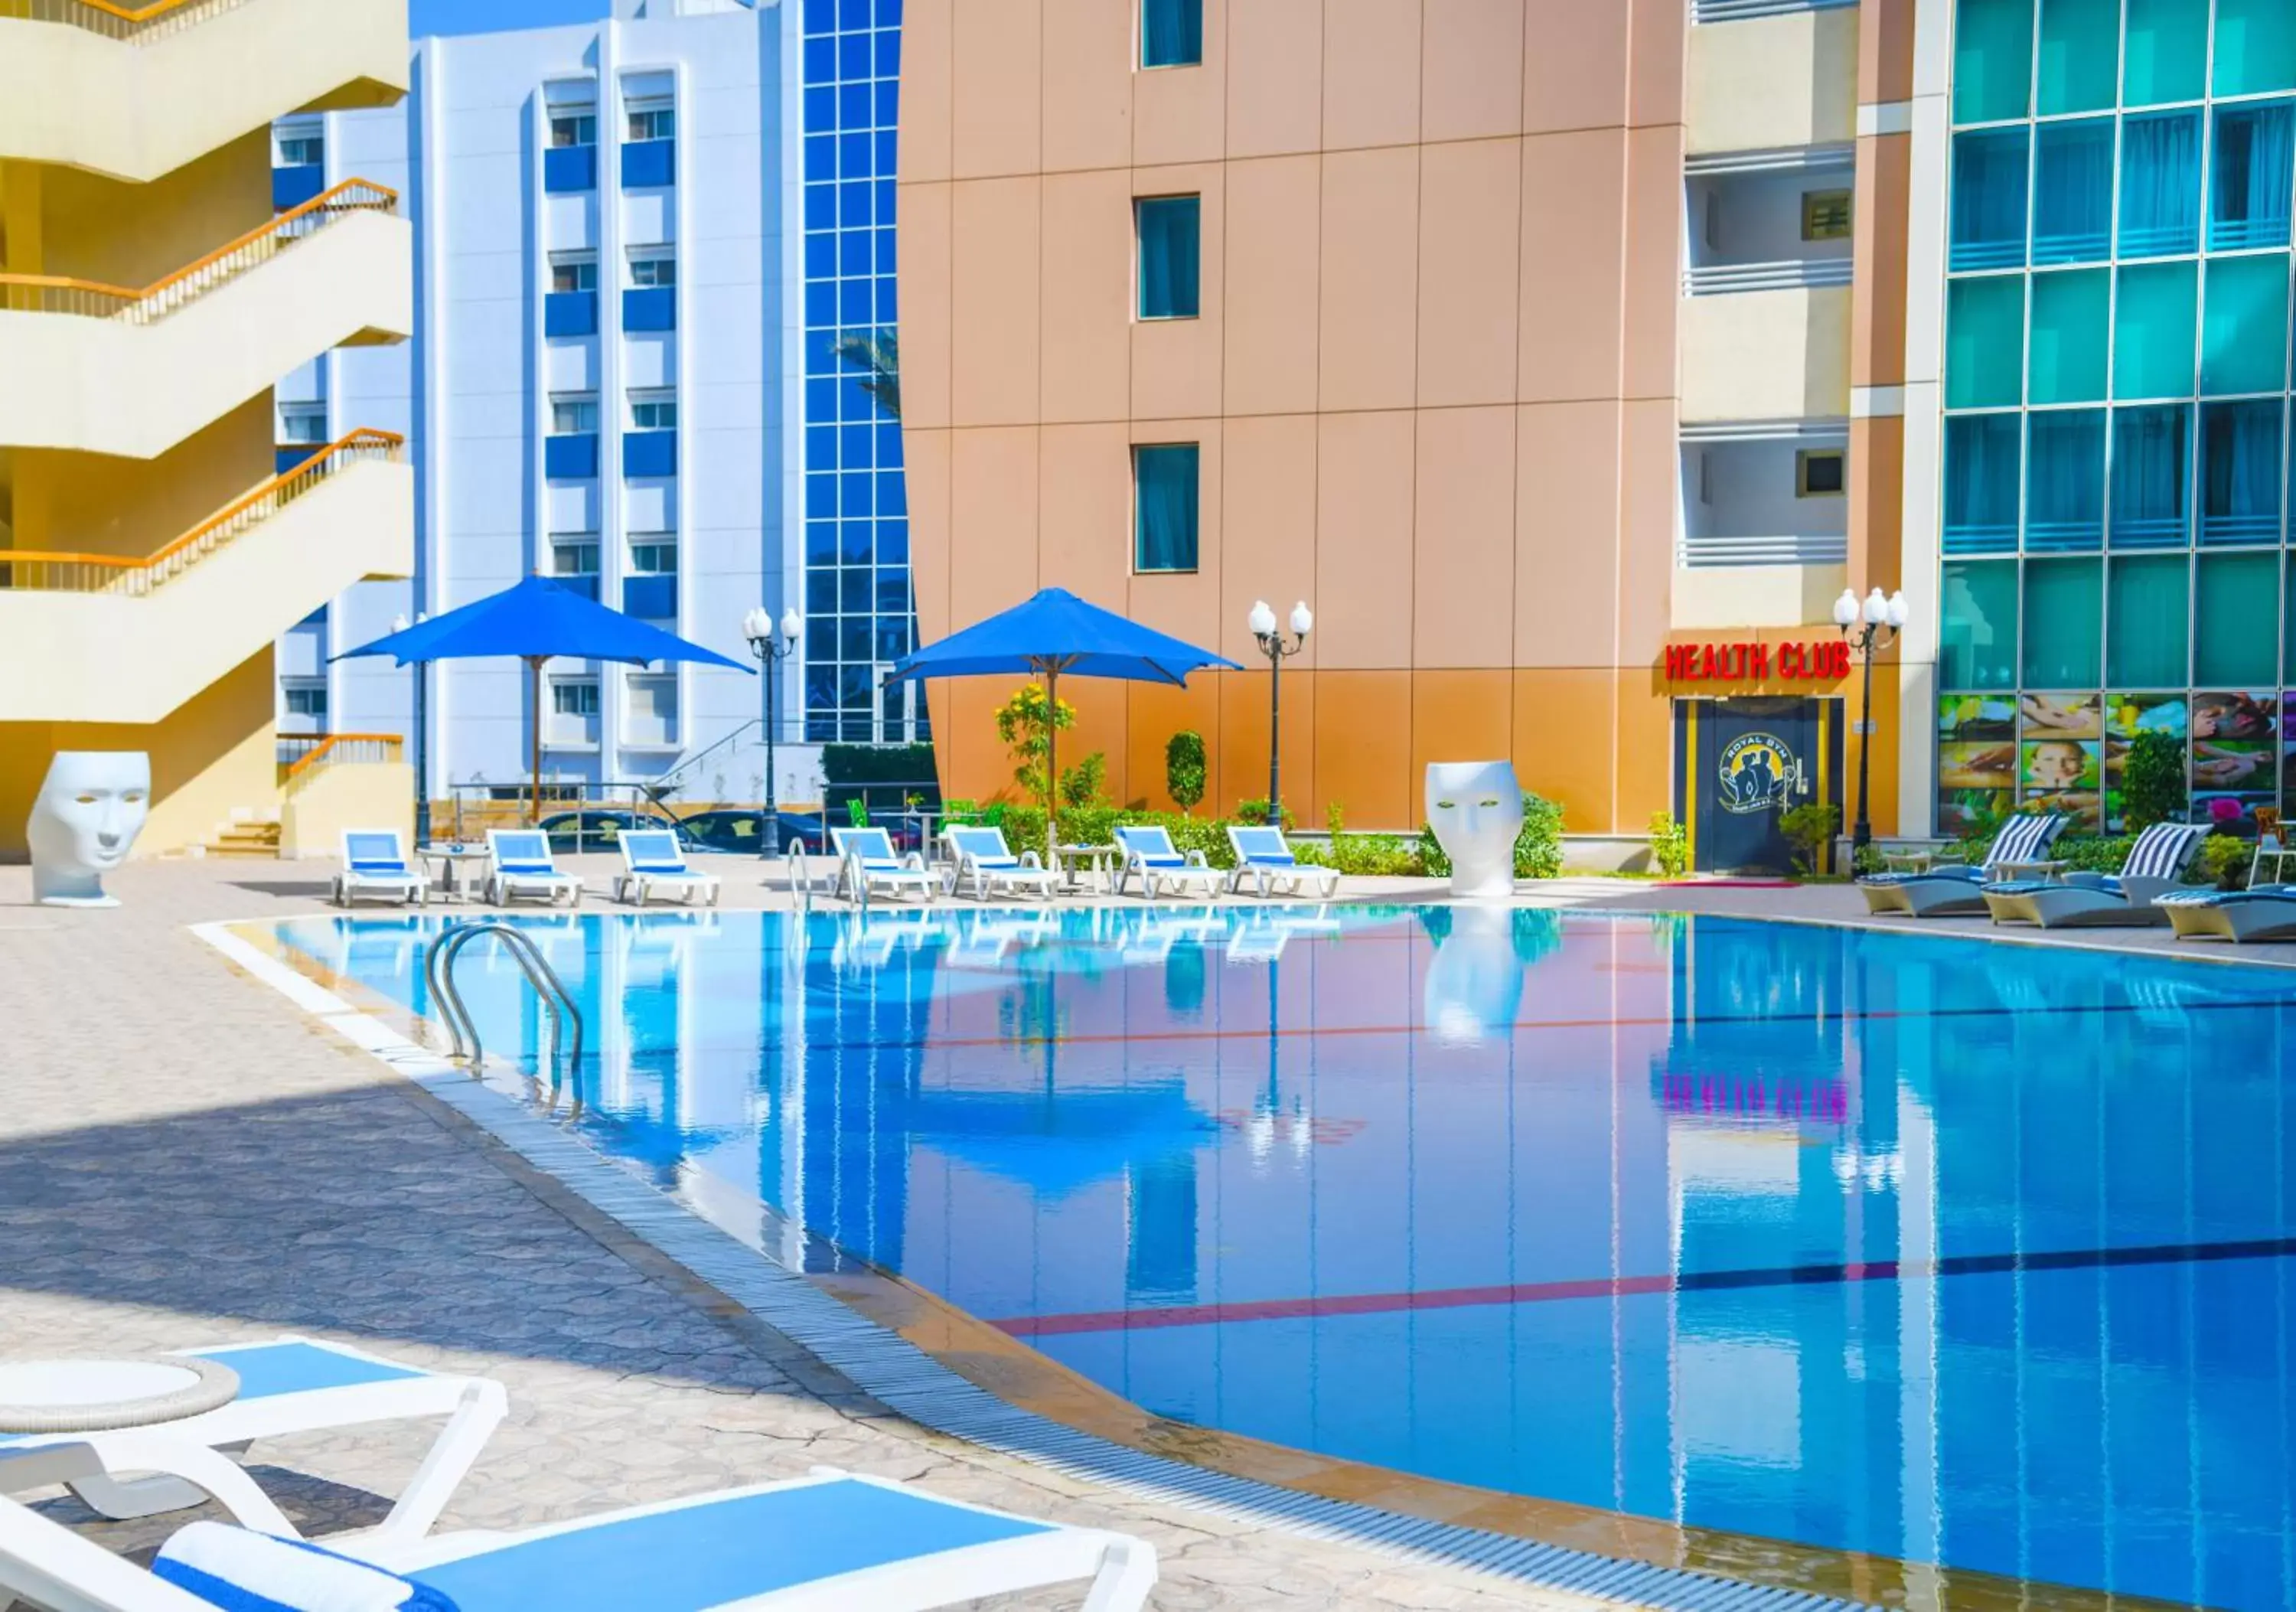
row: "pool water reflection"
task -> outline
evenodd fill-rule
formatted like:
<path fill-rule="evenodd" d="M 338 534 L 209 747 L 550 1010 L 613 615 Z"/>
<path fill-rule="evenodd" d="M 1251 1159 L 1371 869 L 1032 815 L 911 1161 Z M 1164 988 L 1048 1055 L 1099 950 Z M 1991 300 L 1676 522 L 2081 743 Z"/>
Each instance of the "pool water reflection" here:
<path fill-rule="evenodd" d="M 1702 1527 L 2215 1607 L 2278 1608 L 2296 1602 L 2291 1099 L 2296 976 L 2256 967 L 1709 917 L 1334 907 L 1328 910 L 974 912 L 813 918 L 729 913 L 522 918 L 591 1018 L 586 1135 L 742 1235 L 769 1221 L 892 1269 L 1152 1411 L 1350 1460 Z M 420 1012 L 419 946 L 437 920 L 360 917 L 282 923 L 286 944 Z M 537 1011 L 512 966 L 472 950 L 460 974 L 489 1047 L 537 1049 Z"/>

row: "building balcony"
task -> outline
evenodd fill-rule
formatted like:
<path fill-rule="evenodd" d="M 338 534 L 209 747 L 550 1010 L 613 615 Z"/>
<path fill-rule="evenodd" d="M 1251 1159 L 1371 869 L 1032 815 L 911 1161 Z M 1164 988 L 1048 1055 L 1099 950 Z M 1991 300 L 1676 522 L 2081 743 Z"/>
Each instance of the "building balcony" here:
<path fill-rule="evenodd" d="M 1693 15 L 1698 22 L 1729 22 L 1729 27 L 1693 27 L 1685 45 L 1685 151 L 1693 153 L 1785 148 L 1855 139 L 1859 14 L 1854 4 L 1820 5 L 1773 4 L 1731 5 L 1700 0 Z"/>
<path fill-rule="evenodd" d="M 158 0 L 133 11 L 87 4 L 37 8 L 38 21 L 24 18 L 20 5 L 0 9 L 0 159 L 70 166 L 133 183 L 149 182 L 292 112 L 389 105 L 404 96 L 409 81 L 405 0 L 244 0 L 225 6 L 197 0 Z"/>
<path fill-rule="evenodd" d="M 659 139 L 625 143 L 621 148 L 621 185 L 624 189 L 656 188 L 675 184 L 675 139 Z"/>
<path fill-rule="evenodd" d="M 1792 627 L 1824 620 L 1833 600 L 1847 584 L 1847 421 L 1839 420 L 1757 422 L 1736 427 L 1685 428 L 1680 444 L 1682 502 L 1672 600 L 1672 625 L 1679 629 Z"/>
<path fill-rule="evenodd" d="M 546 149 L 544 153 L 544 171 L 545 191 L 549 193 L 577 193 L 596 189 L 596 150 L 594 146 L 563 146 Z"/>
<path fill-rule="evenodd" d="M 413 332 L 412 233 L 388 189 L 350 180 L 148 287 L 127 288 L 55 276 L 0 274 L 0 444 L 152 459 L 270 387 L 279 376 L 335 346 L 401 341 Z"/>
<path fill-rule="evenodd" d="M 0 550 L 0 684 L 12 689 L 10 715 L 22 721 L 157 723 L 357 581 L 412 574 L 414 481 L 398 437 L 361 431 L 324 448 L 296 471 L 258 486 L 165 546 L 141 556 Z"/>
<path fill-rule="evenodd" d="M 1748 291 L 1732 295 L 1700 295 L 1681 303 L 1679 418 L 1685 424 L 1841 418 L 1849 415 L 1851 293 L 1848 287 Z"/>
<path fill-rule="evenodd" d="M 652 621 L 674 621 L 677 613 L 677 580 L 675 575 L 644 574 L 627 577 L 622 583 L 622 609 L 627 614 Z"/>
<path fill-rule="evenodd" d="M 674 430 L 630 431 L 622 436 L 623 474 L 627 477 L 657 477 L 676 475 L 677 470 L 676 433 Z"/>
<path fill-rule="evenodd" d="M 272 171 L 272 192 L 274 210 L 279 212 L 289 211 L 316 197 L 325 189 L 324 164 L 307 163 L 274 168 Z"/>
<path fill-rule="evenodd" d="M 674 287 L 636 287 L 622 292 L 622 322 L 625 332 L 642 333 L 668 332 L 676 328 L 676 294 Z"/>
<path fill-rule="evenodd" d="M 594 432 L 552 434 L 545 439 L 545 466 L 546 477 L 552 480 L 578 480 L 595 477 L 598 473 L 598 438 Z"/>
<path fill-rule="evenodd" d="M 1845 144 L 1724 153 L 1685 161 L 1686 264 L 1682 285 L 1687 297 L 1777 290 L 1847 287 L 1853 278 L 1854 149 Z"/>
<path fill-rule="evenodd" d="M 545 333 L 546 336 L 571 338 L 594 335 L 597 330 L 597 294 L 594 290 L 545 293 Z"/>

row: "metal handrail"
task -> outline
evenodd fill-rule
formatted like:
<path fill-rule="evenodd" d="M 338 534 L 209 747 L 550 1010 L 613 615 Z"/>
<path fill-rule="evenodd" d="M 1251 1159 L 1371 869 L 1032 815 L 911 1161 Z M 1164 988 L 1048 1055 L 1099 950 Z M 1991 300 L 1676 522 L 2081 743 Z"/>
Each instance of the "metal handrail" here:
<path fill-rule="evenodd" d="M 474 1079 L 482 1076 L 485 1051 L 476 1024 L 453 982 L 452 965 L 462 950 L 482 934 L 499 936 L 534 989 L 552 1011 L 553 1033 L 548 1113 L 556 1111 L 561 1088 L 558 1052 L 567 1052 L 566 1065 L 574 1072 L 569 1120 L 578 1118 L 582 1111 L 579 1073 L 586 1028 L 578 1006 L 529 937 L 517 928 L 502 921 L 484 920 L 448 925 L 423 954 L 424 980 L 446 1022 L 451 1040 L 450 1061 L 465 1064 Z"/>

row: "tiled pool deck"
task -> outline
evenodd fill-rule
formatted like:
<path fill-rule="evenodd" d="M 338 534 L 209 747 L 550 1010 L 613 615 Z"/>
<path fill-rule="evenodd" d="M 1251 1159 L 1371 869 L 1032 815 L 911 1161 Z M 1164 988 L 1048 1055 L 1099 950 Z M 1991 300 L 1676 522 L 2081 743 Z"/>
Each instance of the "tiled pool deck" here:
<path fill-rule="evenodd" d="M 81 913 L 31 907 L 28 870 L 0 868 L 0 1017 L 10 1040 L 0 1144 L 0 1350 L 9 1354 L 164 1348 L 299 1331 L 505 1383 L 513 1409 L 441 1526 L 504 1527 L 800 1472 L 821 1462 L 920 1481 L 954 1497 L 1144 1534 L 1157 1544 L 1164 1567 L 1159 1608 L 1572 1608 L 1591 1603 L 1138 1498 L 930 1434 L 866 1398 L 816 1358 L 512 1156 L 504 1146 L 227 963 L 190 932 L 194 923 L 322 909 L 325 864 L 194 861 L 136 865 L 113 882 L 123 909 Z M 428 1429 L 388 1429 L 260 1444 L 249 1457 L 294 1511 L 323 1529 L 372 1519 L 421 1453 Z M 1848 920 L 1861 903 L 1844 888 L 1666 890 L 1589 879 L 1546 887 L 1547 901 Z M 104 1525 L 61 1497 L 50 1510 L 126 1549 L 152 1543 L 180 1519 Z M 747 863 L 713 858 L 731 907 L 771 901 Z M 2166 945 L 2165 936 L 2102 932 L 2086 943 Z M 2296 945 L 2246 948 L 2243 957 L 2296 963 Z M 590 857 L 569 864 L 600 887 L 611 865 Z M 1428 885 L 1382 881 L 1382 896 L 1425 894 Z M 996 1605 L 1074 1604 L 1051 1594 Z"/>

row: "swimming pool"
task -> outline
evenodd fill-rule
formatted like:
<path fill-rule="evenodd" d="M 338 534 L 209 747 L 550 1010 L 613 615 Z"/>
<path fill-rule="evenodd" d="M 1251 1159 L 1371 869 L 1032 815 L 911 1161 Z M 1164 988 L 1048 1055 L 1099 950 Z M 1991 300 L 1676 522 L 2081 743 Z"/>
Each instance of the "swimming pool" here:
<path fill-rule="evenodd" d="M 759 1222 L 888 1268 L 1155 1413 L 1348 1460 L 1677 1526 L 2189 1604 L 2258 1608 L 2296 1604 L 2296 1312 L 2291 1100 L 2296 976 L 2264 967 L 1728 918 L 1341 907 L 1311 910 L 881 913 L 867 920 L 720 913 L 521 918 L 582 1001 L 591 1026 L 583 1132 L 598 1148 L 755 1240 Z M 421 1012 L 419 948 L 438 919 L 358 917 L 279 923 L 286 948 Z M 518 975 L 479 948 L 458 972 L 491 1048 L 535 1052 L 542 1024 Z"/>

